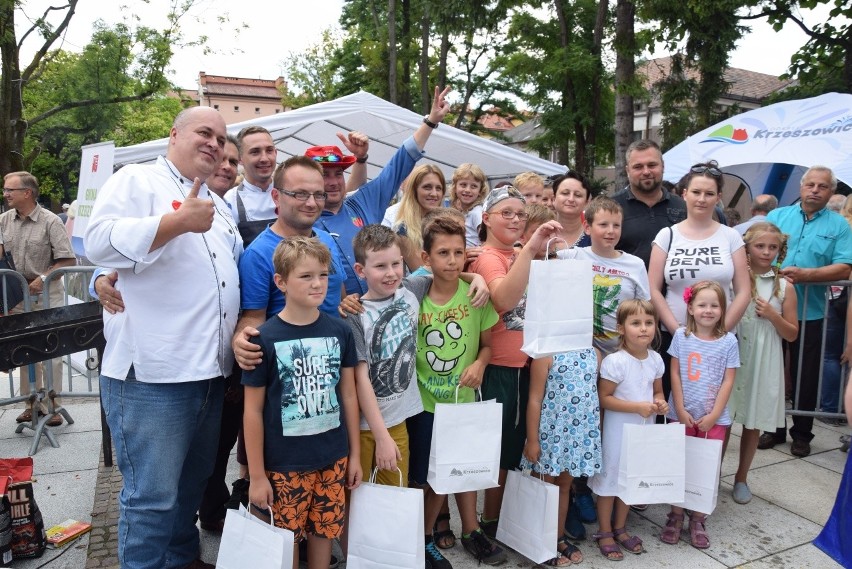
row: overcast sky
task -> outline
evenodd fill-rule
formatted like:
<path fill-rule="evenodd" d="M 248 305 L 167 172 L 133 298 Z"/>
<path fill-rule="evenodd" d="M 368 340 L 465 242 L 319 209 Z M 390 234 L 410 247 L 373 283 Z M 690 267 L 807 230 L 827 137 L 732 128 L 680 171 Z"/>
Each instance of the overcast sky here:
<path fill-rule="evenodd" d="M 195 88 L 199 71 L 209 74 L 273 79 L 284 73 L 282 62 L 288 53 L 300 51 L 306 46 L 316 42 L 322 29 L 337 26 L 343 0 L 315 0 L 311 2 L 271 2 L 258 0 L 241 0 L 235 3 L 224 0 L 199 0 L 191 15 L 181 23 L 185 36 L 206 35 L 210 38 L 209 46 L 219 52 L 205 55 L 201 49 L 180 49 L 172 59 L 173 81 L 183 88 Z M 765 22 L 753 22 L 753 31 L 741 41 L 731 60 L 731 66 L 777 75 L 786 71 L 791 56 L 806 40 L 805 34 L 792 23 L 776 34 Z M 123 7 L 121 2 L 108 2 L 101 0 L 81 0 L 68 31 L 63 48 L 73 51 L 81 49 L 90 39 L 93 22 L 99 18 L 109 23 L 121 22 L 122 15 L 134 11 L 146 25 L 163 27 L 169 0 L 152 0 L 148 3 L 134 2 L 131 8 Z M 25 0 L 25 13 L 32 18 L 38 17 L 51 2 L 44 0 Z M 35 41 L 27 41 L 22 51 L 22 66 L 29 60 L 38 45 Z M 230 11 L 230 21 L 221 32 L 216 19 L 226 11 Z M 19 12 L 16 16 L 16 26 L 20 33 L 26 22 Z M 234 28 L 241 22 L 248 23 L 249 29 L 235 33 Z M 806 22 L 817 21 L 817 14 L 807 16 Z M 652 55 L 656 57 L 666 54 L 659 52 Z"/>

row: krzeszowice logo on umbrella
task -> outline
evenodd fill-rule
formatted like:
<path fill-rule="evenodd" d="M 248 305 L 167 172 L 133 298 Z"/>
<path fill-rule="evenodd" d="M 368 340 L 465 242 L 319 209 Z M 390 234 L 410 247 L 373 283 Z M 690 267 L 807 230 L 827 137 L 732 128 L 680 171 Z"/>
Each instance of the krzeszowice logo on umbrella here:
<path fill-rule="evenodd" d="M 721 142 L 733 144 L 745 144 L 749 139 L 746 129 L 742 128 L 735 129 L 732 125 L 724 125 L 708 135 L 707 139 L 700 142 Z"/>

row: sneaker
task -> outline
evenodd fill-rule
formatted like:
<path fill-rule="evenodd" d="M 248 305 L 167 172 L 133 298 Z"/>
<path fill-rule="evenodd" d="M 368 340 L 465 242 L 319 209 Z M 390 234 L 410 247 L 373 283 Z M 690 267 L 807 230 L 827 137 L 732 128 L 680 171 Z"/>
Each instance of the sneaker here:
<path fill-rule="evenodd" d="M 648 506 L 647 504 L 633 504 L 635 505 L 630 505 L 630 510 L 634 511 L 635 512 L 643 512 L 647 510 Z"/>
<path fill-rule="evenodd" d="M 564 526 L 565 533 L 571 540 L 578 541 L 586 540 L 586 531 L 582 521 L 580 511 L 573 501 L 570 501 L 569 507 Z"/>
<path fill-rule="evenodd" d="M 486 536 L 493 540 L 496 539 L 496 535 L 499 521 L 498 519 L 487 521 L 480 517 L 479 524 L 480 528 Z"/>
<path fill-rule="evenodd" d="M 580 520 L 584 523 L 589 524 L 597 522 L 597 514 L 594 500 L 590 492 L 586 494 L 575 494 L 574 499 L 574 503 L 579 510 Z"/>
<path fill-rule="evenodd" d="M 484 564 L 493 566 L 503 563 L 507 560 L 507 555 L 503 549 L 491 542 L 481 530 L 476 530 L 467 537 L 462 536 L 461 542 L 465 550 L 472 555 L 475 559 Z"/>
<path fill-rule="evenodd" d="M 786 437 L 779 437 L 776 433 L 764 432 L 759 438 L 758 444 L 757 448 L 763 450 L 770 449 L 777 445 L 785 443 Z"/>
<path fill-rule="evenodd" d="M 790 451 L 792 455 L 799 457 L 807 457 L 811 453 L 811 449 L 809 441 L 799 440 L 793 440 Z"/>
<path fill-rule="evenodd" d="M 233 482 L 231 495 L 225 504 L 225 508 L 228 509 L 238 510 L 240 504 L 241 504 L 248 509 L 248 503 L 249 481 L 243 478 L 239 478 Z"/>
<path fill-rule="evenodd" d="M 736 503 L 741 504 L 745 504 L 749 503 L 752 499 L 752 494 L 747 484 L 743 482 L 735 482 L 733 490 L 733 499 Z"/>
<path fill-rule="evenodd" d="M 425 569 L 453 569 L 451 563 L 443 555 L 437 547 L 433 540 L 431 538 L 425 545 Z"/>

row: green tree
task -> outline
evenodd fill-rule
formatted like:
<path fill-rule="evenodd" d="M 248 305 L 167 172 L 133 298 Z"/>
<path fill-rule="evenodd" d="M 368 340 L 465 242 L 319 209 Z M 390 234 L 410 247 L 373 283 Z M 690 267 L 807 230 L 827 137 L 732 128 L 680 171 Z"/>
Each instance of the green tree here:
<path fill-rule="evenodd" d="M 614 47 L 616 54 L 615 77 L 615 122 L 614 126 L 615 136 L 614 160 L 615 185 L 616 191 L 628 185 L 625 155 L 627 148 L 632 141 L 634 128 L 634 98 L 644 94 L 644 87 L 636 74 L 636 59 L 639 49 L 635 34 L 634 24 L 636 16 L 636 6 L 632 0 L 616 0 Z"/>
<path fill-rule="evenodd" d="M 671 2 L 667 0 L 644 0 L 639 9 L 640 18 L 654 22 L 654 26 L 641 32 L 645 45 L 652 46 L 661 44 L 674 53 L 670 76 L 652 87 L 660 95 L 663 118 L 661 129 L 664 148 L 670 148 L 685 138 L 723 119 L 729 111 L 716 109 L 716 101 L 730 88 L 723 78 L 728 66 L 730 53 L 747 29 L 740 23 L 739 11 L 744 5 L 746 0 L 686 0 L 682 2 Z"/>
<path fill-rule="evenodd" d="M 538 3 L 533 7 L 547 10 L 543 19 L 526 10 L 517 10 L 512 17 L 509 34 L 512 44 L 505 75 L 511 78 L 515 94 L 538 112 L 544 133 L 530 145 L 541 152 L 556 149 L 558 162 L 570 165 L 590 177 L 597 163 L 612 157 L 613 92 L 606 86 L 612 83 L 602 64 L 602 42 L 611 20 L 606 0 L 555 0 L 546 4 Z"/>
<path fill-rule="evenodd" d="M 322 30 L 320 39 L 315 43 L 308 46 L 303 52 L 290 52 L 283 63 L 285 67 L 287 76 L 287 88 L 282 97 L 282 103 L 285 107 L 296 108 L 335 99 L 337 84 L 340 79 L 338 71 L 333 60 L 335 52 L 339 49 L 342 43 L 341 34 L 330 28 Z"/>
<path fill-rule="evenodd" d="M 746 20 L 766 17 L 776 31 L 791 23 L 803 30 L 808 37 L 807 41 L 792 57 L 789 69 L 783 78 L 796 78 L 798 82 L 777 95 L 774 100 L 810 97 L 829 92 L 841 92 L 852 93 L 852 4 L 847 0 L 804 0 L 797 2 L 789 0 L 764 0 L 758 2 L 756 12 L 745 16 Z M 800 14 L 800 9 L 814 10 L 821 7 L 830 7 L 829 18 L 812 26 L 807 26 Z"/>
<path fill-rule="evenodd" d="M 381 0 L 348 0 L 344 3 L 339 22 L 346 34 L 340 47 L 334 51 L 331 64 L 339 70 L 340 79 L 336 84 L 334 98 L 364 90 L 386 100 L 390 100 L 390 91 L 388 81 L 389 58 L 388 45 L 388 28 L 386 3 Z"/>
<path fill-rule="evenodd" d="M 168 66 L 175 48 L 205 44 L 207 37 L 201 37 L 188 41 L 181 34 L 180 21 L 189 14 L 197 0 L 168 0 L 168 25 L 162 31 L 141 25 L 137 17 L 130 15 L 125 23 L 109 27 L 104 24 L 96 27 L 93 39 L 74 66 L 81 75 L 67 78 L 69 85 L 46 85 L 41 79 L 50 63 L 63 52 L 51 48 L 62 37 L 74 15 L 79 0 L 68 0 L 65 4 L 49 7 L 18 38 L 15 27 L 16 17 L 25 3 L 20 0 L 0 0 L 0 171 L 5 172 L 30 168 L 36 158 L 59 130 L 59 125 L 48 122 L 57 115 L 73 130 L 83 128 L 76 120 L 90 120 L 105 132 L 112 126 L 101 121 L 110 121 L 109 105 L 139 101 L 164 92 L 169 86 L 167 78 Z M 30 62 L 23 67 L 20 60 L 20 47 L 26 41 L 39 42 L 39 46 Z M 47 90 L 49 105 L 42 104 L 40 97 L 29 97 L 28 90 L 40 88 Z M 44 140 L 33 139 L 33 133 L 40 133 Z M 77 115 L 67 114 L 73 110 Z"/>

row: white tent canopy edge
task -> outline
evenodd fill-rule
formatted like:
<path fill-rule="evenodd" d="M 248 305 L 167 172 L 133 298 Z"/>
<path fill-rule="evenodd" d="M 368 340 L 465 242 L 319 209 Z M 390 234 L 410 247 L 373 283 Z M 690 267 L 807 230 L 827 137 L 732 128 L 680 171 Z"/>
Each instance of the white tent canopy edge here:
<path fill-rule="evenodd" d="M 237 134 L 244 126 L 255 125 L 262 126 L 270 131 L 279 151 L 278 160 L 282 161 L 293 155 L 302 154 L 308 146 L 341 145 L 335 133 L 355 130 L 367 134 L 370 139 L 368 178 L 374 178 L 398 148 L 422 123 L 422 116 L 363 91 L 333 100 L 270 116 L 257 118 L 228 126 L 228 133 Z M 426 146 L 426 154 L 419 164 L 431 163 L 440 168 L 449 180 L 454 169 L 462 163 L 477 163 L 492 181 L 512 178 L 520 172 L 531 171 L 544 175 L 565 173 L 566 167 L 514 149 L 455 128 L 443 123 L 432 134 Z M 115 167 L 131 163 L 149 163 L 165 153 L 168 139 L 165 138 L 115 149 Z"/>

